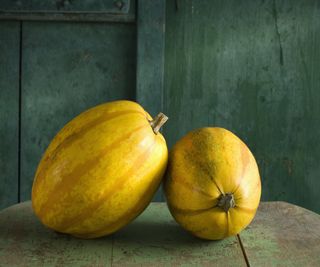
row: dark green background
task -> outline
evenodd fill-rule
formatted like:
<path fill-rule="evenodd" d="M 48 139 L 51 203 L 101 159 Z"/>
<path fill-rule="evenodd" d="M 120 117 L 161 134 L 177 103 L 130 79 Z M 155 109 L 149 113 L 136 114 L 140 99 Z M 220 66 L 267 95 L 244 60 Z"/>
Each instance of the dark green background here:
<path fill-rule="evenodd" d="M 256 157 L 260 168 L 263 187 L 263 200 L 284 200 L 320 212 L 320 203 L 317 199 L 320 189 L 320 116 L 320 1 L 314 0 L 234 1 L 190 0 L 166 1 L 166 34 L 154 34 L 163 31 L 162 19 L 154 16 L 165 2 L 157 0 L 153 5 L 150 1 L 138 1 L 139 10 L 136 14 L 136 23 L 38 22 L 0 21 L 0 152 L 0 208 L 31 198 L 30 190 L 35 169 L 42 153 L 54 135 L 65 123 L 85 109 L 97 104 L 116 99 L 136 99 L 155 115 L 156 111 L 161 108 L 170 118 L 164 128 L 164 134 L 170 147 L 181 137 L 191 129 L 206 126 L 218 126 L 228 128 L 245 141 Z M 149 81 L 158 74 L 159 82 L 153 84 Z M 164 74 L 160 69 L 164 57 Z M 159 192 L 156 200 L 164 200 Z M 165 41 L 165 50 L 160 44 Z M 149 23 L 142 23 L 146 17 Z"/>

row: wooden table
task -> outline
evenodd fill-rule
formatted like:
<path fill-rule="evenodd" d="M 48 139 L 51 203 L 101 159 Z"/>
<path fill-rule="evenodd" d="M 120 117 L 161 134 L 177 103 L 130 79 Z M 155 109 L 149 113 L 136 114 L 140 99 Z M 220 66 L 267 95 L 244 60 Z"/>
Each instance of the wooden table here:
<path fill-rule="evenodd" d="M 0 212 L 0 266 L 141 266 L 247 266 L 245 258 L 247 258 L 251 266 L 320 266 L 320 215 L 294 205 L 282 202 L 271 202 L 261 203 L 255 219 L 249 227 L 241 233 L 241 237 L 233 237 L 220 241 L 204 241 L 193 237 L 178 226 L 173 220 L 164 203 L 152 203 L 143 214 L 125 228 L 114 235 L 93 240 L 81 240 L 49 230 L 42 226 L 33 213 L 30 201 L 12 206 Z"/>

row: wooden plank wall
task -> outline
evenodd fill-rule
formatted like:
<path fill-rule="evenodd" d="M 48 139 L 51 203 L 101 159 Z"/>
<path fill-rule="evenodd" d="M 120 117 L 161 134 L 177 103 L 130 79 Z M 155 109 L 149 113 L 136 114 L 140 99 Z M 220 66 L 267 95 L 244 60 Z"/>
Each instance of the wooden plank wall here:
<path fill-rule="evenodd" d="M 19 146 L 18 142 L 19 104 L 19 61 L 20 39 L 20 22 L 4 22 L 0 24 L 0 120 L 1 124 L 0 129 L 0 210 L 5 207 L 17 203 L 18 199 L 18 186 L 19 182 L 18 177 L 18 162 Z"/>
<path fill-rule="evenodd" d="M 262 200 L 282 200 L 291 202 L 320 213 L 320 202 L 316 200 L 319 194 L 320 182 L 319 176 L 320 170 L 320 116 L 320 2 L 316 0 L 301 1 L 295 0 L 251 1 L 214 1 L 178 0 L 178 6 L 174 3 L 167 3 L 166 16 L 166 42 L 164 102 L 165 110 L 171 121 L 165 126 L 165 133 L 170 147 L 190 129 L 206 126 L 218 126 L 228 128 L 244 140 L 257 158 L 262 178 Z"/>
<path fill-rule="evenodd" d="M 0 117 L 2 122 L 0 135 L 0 209 L 21 201 L 30 199 L 32 182 L 36 168 L 44 151 L 56 133 L 71 119 L 86 109 L 104 102 L 120 99 L 135 100 L 136 66 L 136 27 L 134 20 L 123 18 L 123 22 L 90 22 L 30 21 L 14 22 L 0 21 Z M 136 4 L 132 3 L 128 18 L 134 17 Z M 18 137 L 20 128 L 21 139 Z M 19 108 L 21 116 L 19 120 Z"/>
<path fill-rule="evenodd" d="M 137 24 L 93 23 L 24 22 L 22 29 L 21 124 L 21 200 L 28 199 L 34 171 L 41 154 L 53 136 L 66 122 L 85 108 L 109 100 L 121 98 L 137 99 L 153 115 L 161 109 L 170 117 L 163 130 L 170 148 L 182 136 L 191 129 L 206 126 L 218 126 L 230 129 L 246 142 L 258 160 L 263 184 L 263 200 L 285 200 L 320 213 L 320 202 L 316 201 L 320 181 L 317 177 L 320 172 L 319 116 L 320 102 L 320 34 L 320 3 L 316 0 L 300 1 L 296 0 L 204 1 L 186 0 L 166 1 L 166 35 L 163 34 L 164 24 L 161 20 L 165 5 L 160 0 L 148 9 L 148 1 L 140 0 L 137 10 L 141 17 L 137 19 Z M 2 171 L 0 192 L 2 196 L 1 207 L 5 207 L 17 199 L 17 141 L 18 130 L 16 121 L 7 118 L 19 116 L 19 107 L 16 96 L 19 92 L 19 79 L 7 77 L 6 72 L 12 67 L 11 75 L 19 75 L 17 52 L 19 45 L 19 27 L 13 22 L 5 32 L 6 22 L 0 22 L 0 59 L 4 62 L 11 62 L 6 69 L 1 64 L 1 87 L 12 89 L 1 90 L 1 118 L 6 126 L 1 128 L 0 166 Z M 165 39 L 164 88 L 162 84 L 163 43 Z M 10 55 L 1 47 L 8 47 L 7 41 L 11 48 Z M 159 192 L 155 200 L 164 200 Z"/>

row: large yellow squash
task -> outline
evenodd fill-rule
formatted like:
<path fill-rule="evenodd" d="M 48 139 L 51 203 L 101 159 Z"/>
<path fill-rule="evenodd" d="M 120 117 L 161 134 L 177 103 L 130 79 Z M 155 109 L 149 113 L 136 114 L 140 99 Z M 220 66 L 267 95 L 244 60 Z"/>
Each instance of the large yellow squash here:
<path fill-rule="evenodd" d="M 258 168 L 253 155 L 244 143 L 236 136 L 228 130 L 221 128 L 202 128 L 191 132 L 178 141 L 170 153 L 167 173 L 165 183 L 165 190 L 168 206 L 173 216 L 181 226 L 196 236 L 206 239 L 216 240 L 237 234 L 251 222 L 259 204 L 261 193 L 261 186 Z"/>
<path fill-rule="evenodd" d="M 143 211 L 150 202 L 160 183 L 166 167 L 168 154 L 165 140 L 158 130 L 167 118 L 161 113 L 153 122 L 149 114 L 137 103 L 129 101 L 115 101 L 92 108 L 84 112 L 68 123 L 55 137 L 47 149 L 37 169 L 32 189 L 32 204 L 35 213 L 45 225 L 57 231 L 83 238 L 94 238 L 109 234 L 114 232 L 127 224 Z"/>

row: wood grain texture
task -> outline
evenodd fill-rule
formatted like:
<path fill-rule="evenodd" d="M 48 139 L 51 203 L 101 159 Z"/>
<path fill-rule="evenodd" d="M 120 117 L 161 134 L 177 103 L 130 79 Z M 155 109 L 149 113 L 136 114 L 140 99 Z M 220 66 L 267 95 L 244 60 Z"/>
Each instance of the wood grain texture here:
<path fill-rule="evenodd" d="M 181 137 L 194 128 L 209 126 L 217 126 L 226 128 L 232 131 L 245 141 L 256 157 L 261 171 L 263 200 L 284 200 L 301 205 L 320 213 L 320 202 L 316 201 L 320 185 L 319 172 L 320 144 L 317 139 L 320 134 L 320 94 L 318 89 L 320 85 L 320 35 L 320 2 L 315 0 L 305 2 L 284 0 L 264 1 L 205 1 L 179 0 L 178 10 L 173 2 L 168 1 L 166 12 L 166 50 L 164 104 L 164 111 L 170 119 L 164 132 L 170 147 Z"/>
<path fill-rule="evenodd" d="M 241 238 L 251 266 L 320 266 L 320 215 L 300 207 L 283 202 L 269 202 L 260 204 L 258 212 L 254 220 L 248 228 L 241 233 Z"/>
<path fill-rule="evenodd" d="M 136 85 L 136 100 L 150 113 L 152 117 L 163 111 L 163 91 L 164 73 L 165 23 L 165 0 L 158 0 L 154 1 L 144 0 L 139 0 L 137 3 L 137 62 Z M 163 201 L 164 197 L 160 189 L 153 200 L 158 201 Z"/>
<path fill-rule="evenodd" d="M 130 225 L 114 235 L 113 262 L 112 266 L 207 266 L 245 266 L 245 264 L 240 247 L 235 237 L 231 237 L 221 241 L 209 241 L 197 239 L 185 231 L 174 221 L 169 212 L 165 203 L 151 203 L 147 210 Z"/>
<path fill-rule="evenodd" d="M 91 12 L 95 11 L 102 12 L 115 13 L 113 14 L 128 13 L 130 6 L 130 0 L 123 0 L 119 1 L 109 0 L 84 0 L 80 1 L 64 0 L 29 0 L 25 1 L 13 0 L 2 0 L 0 3 L 0 11 L 4 11 L 8 10 L 13 11 L 54 11 L 67 12 L 74 11 Z"/>
<path fill-rule="evenodd" d="M 49 1 L 15 1 L 8 0 L 0 2 L 0 20 L 47 21 L 70 21 L 93 22 L 107 22 L 130 23 L 135 23 L 135 14 L 136 10 L 134 1 L 124 0 L 126 1 L 119 0 L 115 1 L 111 0 L 105 1 L 67 1 L 63 0 Z"/>
<path fill-rule="evenodd" d="M 197 239 L 181 229 L 172 219 L 165 203 L 152 203 L 143 214 L 132 223 L 112 236 L 91 240 L 82 240 L 59 234 L 47 229 L 39 223 L 32 211 L 30 201 L 10 207 L 0 213 L 0 262 L 9 266 L 23 266 L 32 262 L 32 266 L 135 266 L 242 266 L 246 266 L 240 248 L 235 237 L 230 238 L 222 241 L 210 242 Z"/>
<path fill-rule="evenodd" d="M 30 201 L 15 205 L 0 212 L 0 262 L 6 266 L 24 266 L 32 262 L 32 266 L 165 266 L 245 266 L 245 261 L 237 239 L 233 237 L 220 241 L 206 241 L 194 238 L 175 223 L 170 214 L 165 203 L 153 203 L 133 222 L 112 236 L 91 240 L 81 240 L 57 233 L 44 227 L 34 215 Z M 320 262 L 320 215 L 294 205 L 282 202 L 261 203 L 254 221 L 241 234 L 241 239 L 248 259 L 251 266 L 318 266 Z"/>
<path fill-rule="evenodd" d="M 112 244 L 112 237 L 93 240 L 85 240 L 73 238 L 69 236 L 57 233 L 43 226 L 33 213 L 31 206 L 31 202 L 25 202 L 11 207 L 5 210 L 0 213 L 0 265 L 3 266 L 95 266 L 111 266 Z"/>
<path fill-rule="evenodd" d="M 20 34 L 20 24 L 17 22 L 1 22 L 0 25 L 0 119 L 1 123 L 0 130 L 0 209 L 16 203 L 18 200 L 18 142 L 19 120 L 19 56 Z"/>
<path fill-rule="evenodd" d="M 21 147 L 21 200 L 30 199 L 31 187 L 36 168 L 45 149 L 54 136 L 67 122 L 80 113 L 91 107 L 101 103 L 117 99 L 134 99 L 135 69 L 135 44 L 136 38 L 134 25 L 106 24 L 41 23 L 37 22 L 25 22 L 23 26 L 22 84 L 22 126 L 21 133 L 23 137 Z"/>
<path fill-rule="evenodd" d="M 79 13 L 75 12 L 71 13 L 51 12 L 46 13 L 44 12 L 25 12 L 3 11 L 5 12 L 0 11 L 0 20 L 23 21 L 62 21 L 67 22 L 65 21 L 80 22 L 101 22 L 124 23 L 135 23 L 135 15 L 130 13 L 131 14 L 126 14 L 122 15 L 105 13 Z"/>

